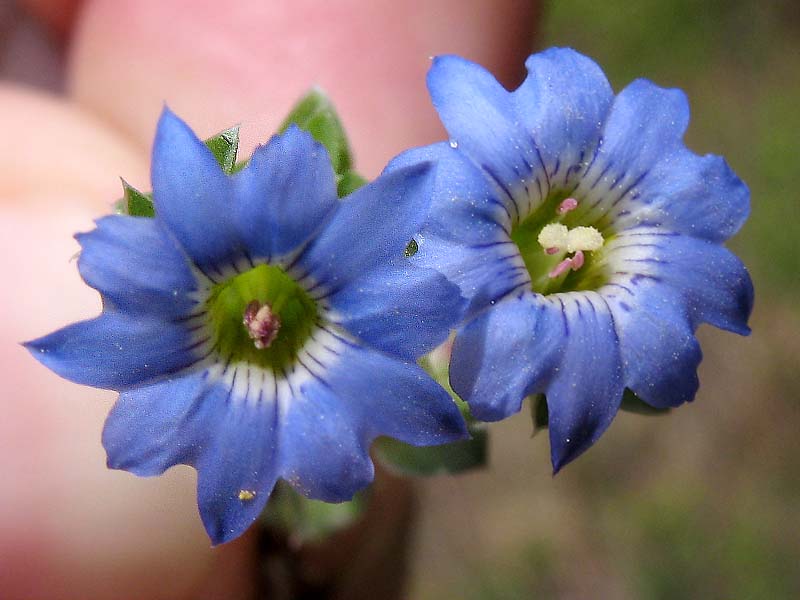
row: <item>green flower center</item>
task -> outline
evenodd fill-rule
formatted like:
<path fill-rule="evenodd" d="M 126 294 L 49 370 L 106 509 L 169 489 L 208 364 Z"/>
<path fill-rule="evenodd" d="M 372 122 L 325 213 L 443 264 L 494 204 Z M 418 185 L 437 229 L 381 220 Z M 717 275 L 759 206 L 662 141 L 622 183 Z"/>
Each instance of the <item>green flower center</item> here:
<path fill-rule="evenodd" d="M 213 340 L 220 355 L 234 364 L 244 362 L 277 372 L 281 371 L 294 362 L 300 350 L 316 328 L 319 318 L 318 306 L 303 288 L 280 268 L 272 265 L 261 265 L 212 287 L 206 304 Z"/>
<path fill-rule="evenodd" d="M 577 210 L 579 201 L 562 193 L 553 194 L 530 215 L 512 228 L 511 239 L 517 246 L 530 276 L 533 291 L 544 294 L 597 289 L 609 279 L 600 259 L 605 240 L 598 230 L 581 222 L 582 211 Z"/>

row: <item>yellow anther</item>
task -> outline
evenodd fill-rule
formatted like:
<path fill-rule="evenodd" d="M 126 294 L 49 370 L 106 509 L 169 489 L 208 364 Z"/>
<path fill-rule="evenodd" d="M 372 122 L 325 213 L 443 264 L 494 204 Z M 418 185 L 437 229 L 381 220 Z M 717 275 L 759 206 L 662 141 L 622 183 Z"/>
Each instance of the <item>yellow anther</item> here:
<path fill-rule="evenodd" d="M 238 494 L 238 499 L 241 501 L 249 501 L 254 499 L 256 495 L 256 491 L 241 489 Z"/>
<path fill-rule="evenodd" d="M 600 249 L 603 245 L 603 238 L 599 231 L 593 227 L 580 226 L 568 231 L 566 248 L 567 252 L 588 251 L 594 251 Z"/>
<path fill-rule="evenodd" d="M 546 250 L 553 248 L 561 250 L 565 249 L 568 243 L 568 235 L 569 231 L 567 227 L 560 223 L 551 223 L 542 228 L 537 239 L 539 244 Z"/>

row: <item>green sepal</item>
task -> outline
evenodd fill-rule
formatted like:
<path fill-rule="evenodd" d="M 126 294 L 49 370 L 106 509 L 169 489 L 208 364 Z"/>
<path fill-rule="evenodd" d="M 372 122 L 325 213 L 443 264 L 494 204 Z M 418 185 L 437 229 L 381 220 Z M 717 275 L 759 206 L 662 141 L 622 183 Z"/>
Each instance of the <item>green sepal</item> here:
<path fill-rule="evenodd" d="M 481 423 L 476 422 L 468 424 L 468 430 L 472 438 L 438 446 L 420 447 L 412 446 L 391 438 L 379 438 L 374 445 L 376 456 L 388 469 L 398 474 L 408 476 L 431 476 L 441 474 L 454 474 L 485 466 L 488 455 L 488 432 L 486 426 Z"/>
<path fill-rule="evenodd" d="M 352 524 L 362 516 L 369 500 L 369 490 L 356 493 L 351 501 L 340 503 L 327 503 L 322 501 L 309 499 L 299 494 L 290 486 L 283 482 L 278 482 L 275 487 L 261 518 L 264 524 L 289 532 L 300 543 L 319 541 L 336 532 Z"/>
<path fill-rule="evenodd" d="M 338 197 L 342 198 L 352 193 L 367 183 L 367 180 L 354 171 L 348 171 L 341 175 L 337 175 L 337 189 Z"/>
<path fill-rule="evenodd" d="M 308 132 L 327 149 L 337 178 L 344 176 L 352 168 L 352 158 L 347 138 L 344 129 L 331 101 L 325 93 L 320 88 L 314 88 L 298 101 L 277 131 L 282 134 L 292 123 L 301 129 Z"/>
<path fill-rule="evenodd" d="M 146 194 L 141 192 L 129 184 L 123 178 L 122 183 L 124 193 L 123 197 L 117 204 L 117 210 L 123 214 L 138 217 L 145 217 L 152 218 L 155 214 L 151 193 Z"/>
<path fill-rule="evenodd" d="M 671 409 L 669 408 L 662 409 L 653 407 L 642 400 L 633 392 L 626 388 L 622 398 L 619 410 L 632 413 L 648 416 L 657 416 L 669 413 Z M 538 394 L 530 398 L 531 417 L 533 426 L 533 433 L 535 434 L 539 431 L 548 427 L 549 415 L 545 394 Z"/>
<path fill-rule="evenodd" d="M 236 166 L 236 160 L 238 152 L 239 142 L 239 126 L 236 126 L 221 132 L 205 141 L 206 146 L 210 149 L 225 173 L 229 174 L 233 173 Z"/>
<path fill-rule="evenodd" d="M 237 126 L 226 130 L 206 140 L 205 143 L 215 157 L 226 174 L 231 174 L 235 170 L 239 143 L 239 127 Z M 115 213 L 139 217 L 146 217 L 151 218 L 155 216 L 155 212 L 151 193 L 144 193 L 135 188 L 122 179 L 124 196 L 114 204 Z"/>
<path fill-rule="evenodd" d="M 432 355 L 426 355 L 419 360 L 419 364 L 449 393 L 464 417 L 471 438 L 437 446 L 416 447 L 391 438 L 378 438 L 373 446 L 376 456 L 386 468 L 398 474 L 409 476 L 428 476 L 447 473 L 454 474 L 485 467 L 488 457 L 489 434 L 486 425 L 476 420 L 471 416 L 468 405 L 458 396 L 449 384 L 449 366 L 447 360 L 437 362 L 431 359 Z"/>
<path fill-rule="evenodd" d="M 530 406 L 533 429 L 532 436 L 544 429 L 547 429 L 549 421 L 549 410 L 547 404 L 545 394 L 537 394 L 529 397 L 529 406 Z"/>
<path fill-rule="evenodd" d="M 620 406 L 620 410 L 627 412 L 648 416 L 657 416 L 666 414 L 670 412 L 671 408 L 656 408 L 648 404 L 637 396 L 634 392 L 626 388 Z"/>

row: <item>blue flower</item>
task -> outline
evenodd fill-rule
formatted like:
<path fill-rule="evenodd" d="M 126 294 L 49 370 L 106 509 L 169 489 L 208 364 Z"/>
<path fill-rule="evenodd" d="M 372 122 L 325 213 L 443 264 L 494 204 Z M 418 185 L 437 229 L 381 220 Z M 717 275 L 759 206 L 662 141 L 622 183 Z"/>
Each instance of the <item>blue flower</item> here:
<path fill-rule="evenodd" d="M 181 462 L 198 470 L 198 502 L 202 520 L 214 544 L 238 537 L 261 512 L 278 477 L 283 478 L 305 496 L 332 502 L 345 501 L 374 478 L 368 447 L 375 436 L 388 435 L 414 445 L 435 445 L 466 437 L 465 424 L 454 402 L 412 361 L 445 339 L 463 304 L 458 288 L 434 270 L 413 266 L 403 251 L 428 209 L 431 178 L 428 164 L 389 173 L 340 201 L 328 153 L 311 136 L 294 127 L 255 151 L 248 166 L 235 176 L 226 175 L 203 143 L 167 109 L 160 119 L 153 152 L 152 180 L 156 215 L 153 219 L 113 216 L 100 219 L 95 230 L 77 236 L 82 248 L 78 265 L 84 281 L 103 295 L 103 315 L 75 324 L 27 344 L 34 356 L 53 371 L 75 382 L 121 392 L 102 435 L 109 466 L 148 477 Z"/>
<path fill-rule="evenodd" d="M 470 301 L 465 324 L 457 333 L 451 363 L 451 382 L 479 420 L 499 420 L 519 411 L 526 396 L 546 394 L 553 467 L 556 471 L 591 446 L 610 425 L 627 387 L 653 407 L 673 407 L 694 399 L 701 351 L 693 332 L 705 322 L 746 336 L 753 299 L 752 283 L 742 263 L 721 245 L 741 227 L 749 213 L 749 192 L 721 157 L 692 154 L 681 142 L 690 114 L 683 92 L 661 88 L 646 80 L 636 80 L 615 96 L 601 69 L 591 60 L 570 49 L 552 49 L 527 59 L 528 76 L 519 88 L 509 93 L 483 68 L 456 56 L 437 57 L 427 79 L 433 102 L 449 134 L 451 141 L 407 152 L 390 164 L 389 171 L 422 160 L 439 161 L 430 218 L 417 237 L 419 251 L 413 260 L 446 274 Z"/>

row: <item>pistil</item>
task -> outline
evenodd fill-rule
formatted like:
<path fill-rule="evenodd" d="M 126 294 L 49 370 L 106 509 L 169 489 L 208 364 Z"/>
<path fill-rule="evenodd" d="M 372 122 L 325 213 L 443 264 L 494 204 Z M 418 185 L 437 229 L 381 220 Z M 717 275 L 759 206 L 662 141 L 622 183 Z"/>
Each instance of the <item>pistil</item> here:
<path fill-rule="evenodd" d="M 243 323 L 249 336 L 253 340 L 254 346 L 258 349 L 264 349 L 269 347 L 277 336 L 281 325 L 281 321 L 279 317 L 273 313 L 271 306 L 267 303 L 262 304 L 257 300 L 253 300 L 246 307 L 243 317 Z"/>

